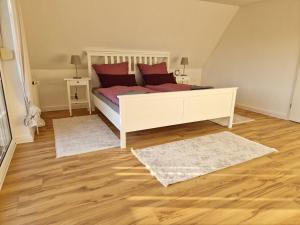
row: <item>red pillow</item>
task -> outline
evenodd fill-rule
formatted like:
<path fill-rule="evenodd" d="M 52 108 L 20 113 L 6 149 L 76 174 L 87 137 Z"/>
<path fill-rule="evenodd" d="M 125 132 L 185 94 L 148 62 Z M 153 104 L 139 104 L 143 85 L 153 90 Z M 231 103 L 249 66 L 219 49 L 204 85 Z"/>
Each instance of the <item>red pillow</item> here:
<path fill-rule="evenodd" d="M 114 86 L 136 86 L 137 84 L 135 79 L 135 75 L 119 75 L 113 74 L 115 75 L 105 74 L 98 74 L 99 79 L 102 87 L 105 88 L 111 87 Z"/>
<path fill-rule="evenodd" d="M 143 75 L 150 74 L 168 74 L 166 62 L 161 63 L 152 65 L 142 64 L 137 64 L 139 69 L 142 75 L 143 73 Z"/>
<path fill-rule="evenodd" d="M 99 74 L 116 75 L 128 75 L 129 73 L 129 71 L 128 62 L 122 62 L 124 63 L 110 64 L 93 64 L 92 66 L 98 75 Z"/>
<path fill-rule="evenodd" d="M 143 75 L 143 78 L 146 85 L 159 85 L 167 83 L 170 83 L 177 84 L 175 77 L 174 78 L 173 73 L 169 73 L 171 74 L 155 74 L 149 75 L 151 74 Z"/>

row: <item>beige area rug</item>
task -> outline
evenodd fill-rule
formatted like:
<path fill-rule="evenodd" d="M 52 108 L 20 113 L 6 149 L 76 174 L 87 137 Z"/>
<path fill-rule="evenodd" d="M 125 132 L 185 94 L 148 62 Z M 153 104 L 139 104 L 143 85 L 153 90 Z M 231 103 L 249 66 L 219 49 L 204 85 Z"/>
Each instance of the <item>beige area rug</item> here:
<path fill-rule="evenodd" d="M 153 176 L 155 176 L 160 183 L 165 186 L 190 179 L 245 162 L 277 151 L 276 149 L 270 148 L 239 136 L 229 132 L 223 132 L 214 134 L 165 144 L 132 151 L 139 161 L 146 166 Z"/>
<path fill-rule="evenodd" d="M 98 115 L 90 115 L 88 116 L 74 117 L 59 119 L 54 119 L 53 124 L 55 137 L 56 157 L 59 158 L 59 157 L 75 155 L 94 151 L 106 149 L 119 146 L 119 140 L 117 137 L 104 122 L 100 119 Z"/>
<path fill-rule="evenodd" d="M 255 121 L 254 119 L 242 116 L 238 114 L 234 114 L 233 125 L 241 124 Z M 222 118 L 211 120 L 211 122 L 213 122 L 222 126 L 228 126 L 228 117 L 224 118 Z"/>

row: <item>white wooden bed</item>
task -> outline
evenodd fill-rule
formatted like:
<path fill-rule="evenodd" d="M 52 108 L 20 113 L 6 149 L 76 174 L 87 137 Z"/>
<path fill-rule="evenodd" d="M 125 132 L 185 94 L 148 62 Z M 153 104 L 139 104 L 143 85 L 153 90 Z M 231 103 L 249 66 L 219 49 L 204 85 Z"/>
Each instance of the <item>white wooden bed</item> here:
<path fill-rule="evenodd" d="M 237 88 L 224 88 L 220 89 L 196 90 L 189 91 L 156 93 L 150 94 L 125 95 L 119 96 L 119 114 L 115 111 L 106 103 L 92 94 L 93 105 L 99 109 L 120 131 L 121 148 L 126 148 L 126 133 L 136 131 L 167 126 L 219 118 L 228 117 L 228 128 L 232 127 Z M 127 51 L 121 50 L 110 50 L 89 49 L 85 50 L 87 55 L 88 67 L 88 73 L 92 80 L 92 87 L 99 87 L 98 77 L 92 68 L 92 63 L 101 63 L 110 64 L 129 61 L 129 70 L 131 74 L 136 74 L 138 83 L 142 79 L 136 66 L 137 63 L 155 64 L 163 61 L 167 62 L 168 70 L 170 65 L 170 56 L 168 52 Z"/>

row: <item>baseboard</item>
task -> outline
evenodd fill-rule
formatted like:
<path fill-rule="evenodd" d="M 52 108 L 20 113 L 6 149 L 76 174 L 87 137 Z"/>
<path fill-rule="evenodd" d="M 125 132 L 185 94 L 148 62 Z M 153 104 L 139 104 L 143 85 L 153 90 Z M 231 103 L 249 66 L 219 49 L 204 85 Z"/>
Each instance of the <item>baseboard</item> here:
<path fill-rule="evenodd" d="M 0 190 L 1 190 L 7 173 L 9 166 L 14 154 L 16 148 L 16 144 L 13 140 L 9 148 L 8 152 L 7 152 L 3 162 L 2 163 L 1 167 L 0 168 Z"/>
<path fill-rule="evenodd" d="M 29 135 L 22 135 L 16 136 L 15 140 L 16 142 L 16 144 L 30 143 L 34 141 L 34 135 L 33 135 L 27 134 Z"/>
<path fill-rule="evenodd" d="M 69 109 L 68 105 L 57 105 L 55 106 L 42 106 L 41 108 L 42 112 L 55 111 L 65 110 L 69 110 Z M 73 109 L 87 108 L 86 104 L 75 104 L 77 105 L 73 105 L 72 108 Z"/>
<path fill-rule="evenodd" d="M 288 114 L 276 112 L 260 108 L 256 107 L 243 104 L 238 103 L 235 105 L 239 108 L 255 112 L 259 113 L 273 117 L 286 120 L 289 120 L 288 115 Z"/>

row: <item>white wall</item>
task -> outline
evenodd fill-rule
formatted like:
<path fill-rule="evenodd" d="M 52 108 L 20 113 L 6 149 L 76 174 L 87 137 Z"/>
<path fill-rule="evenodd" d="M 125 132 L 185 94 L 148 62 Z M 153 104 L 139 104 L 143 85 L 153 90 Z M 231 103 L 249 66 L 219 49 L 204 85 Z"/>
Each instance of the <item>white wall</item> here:
<path fill-rule="evenodd" d="M 10 120 L 12 124 L 12 130 L 15 141 L 19 143 L 29 142 L 33 140 L 33 136 L 32 131 L 30 128 L 24 126 L 24 119 L 26 114 L 26 110 L 22 92 L 22 87 L 19 78 L 19 73 L 16 60 L 12 60 L 8 61 L 2 61 L 3 74 L 5 78 L 6 86 L 6 91 L 7 103 L 10 109 L 9 113 Z M 13 41 L 12 32 L 8 10 L 7 0 L 0 0 L 0 11 L 1 29 L 3 36 L 3 46 L 4 46 L 10 49 L 15 49 L 14 43 Z"/>
<path fill-rule="evenodd" d="M 211 53 L 226 27 L 237 11 L 239 7 L 196 0 L 129 0 L 123 1 L 115 0 L 20 0 L 24 18 L 32 69 L 59 69 L 74 68 L 69 63 L 70 54 L 81 53 L 83 49 L 89 47 L 167 51 L 171 52 L 173 64 L 178 64 L 180 56 L 190 56 L 191 68 L 200 68 Z"/>
<path fill-rule="evenodd" d="M 72 77 L 74 73 L 74 67 L 69 64 L 71 54 L 81 54 L 83 49 L 89 47 L 142 50 L 169 51 L 171 55 L 171 68 L 181 68 L 179 62 L 181 56 L 189 56 L 190 60 L 190 75 L 194 83 L 200 83 L 202 66 L 215 47 L 227 26 L 237 11 L 239 7 L 196 0 L 128 0 L 124 1 L 114 0 L 21 0 L 22 8 L 28 43 L 33 79 L 40 80 L 40 105 L 43 110 L 67 108 L 66 88 L 62 78 Z M 85 62 L 82 68 L 82 75 L 87 74 Z"/>
<path fill-rule="evenodd" d="M 250 109 L 283 118 L 287 118 L 289 111 L 289 107 L 299 58 L 300 42 L 300 1 L 296 0 L 275 0 L 271 1 L 265 1 L 241 8 L 228 28 L 203 70 L 202 83 L 217 86 L 235 86 L 240 87 L 237 100 L 238 104 Z"/>

